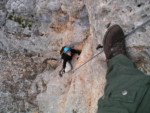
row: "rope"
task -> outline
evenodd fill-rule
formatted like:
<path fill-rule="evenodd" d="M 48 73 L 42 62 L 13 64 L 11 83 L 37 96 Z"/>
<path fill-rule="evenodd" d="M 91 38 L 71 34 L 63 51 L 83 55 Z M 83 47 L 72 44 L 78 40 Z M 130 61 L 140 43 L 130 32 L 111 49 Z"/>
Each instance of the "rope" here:
<path fill-rule="evenodd" d="M 139 29 L 143 27 L 150 22 L 150 19 L 148 20 L 133 30 L 125 35 L 125 37 L 127 37 L 131 35 L 137 31 Z M 103 52 L 103 50 L 101 51 L 90 59 L 75 69 L 73 70 L 70 71 L 73 72 L 73 73 L 86 64 L 96 57 Z"/>
<path fill-rule="evenodd" d="M 143 27 L 150 22 L 150 19 L 148 20 L 136 28 L 132 31 L 126 34 L 125 37 L 127 37 L 131 35 L 137 31 L 139 29 Z"/>
<path fill-rule="evenodd" d="M 97 54 L 84 63 L 75 69 L 71 71 L 73 72 L 73 73 L 84 65 L 86 64 L 93 59 L 103 52 L 103 50 L 101 51 Z"/>

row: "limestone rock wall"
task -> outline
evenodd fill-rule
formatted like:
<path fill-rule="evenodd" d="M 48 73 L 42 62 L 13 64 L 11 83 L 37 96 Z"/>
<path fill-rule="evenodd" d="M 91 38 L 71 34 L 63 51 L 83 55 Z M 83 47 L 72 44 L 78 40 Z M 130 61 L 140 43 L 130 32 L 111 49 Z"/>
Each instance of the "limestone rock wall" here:
<path fill-rule="evenodd" d="M 102 40 L 106 30 L 107 30 L 108 27 L 114 24 L 119 24 L 123 29 L 125 33 L 126 34 L 127 34 L 140 25 L 150 19 L 150 17 L 149 0 L 135 0 L 131 1 L 127 0 L 116 1 L 108 0 L 98 0 L 94 2 L 91 0 L 89 0 L 86 2 L 88 11 L 89 12 L 90 22 L 93 38 L 93 45 L 102 44 Z M 130 36 L 126 38 L 126 43 L 128 52 L 131 57 L 132 60 L 138 64 L 140 64 L 141 68 L 144 72 L 149 74 L 150 67 L 149 64 L 149 52 L 150 54 L 149 48 L 150 44 L 149 43 L 149 33 L 148 33 L 150 25 L 148 24 L 144 27 L 143 27 Z"/>
<path fill-rule="evenodd" d="M 98 100 L 103 94 L 104 87 L 106 83 L 105 77 L 107 69 L 104 52 L 91 61 L 76 71 L 67 73 L 61 78 L 58 73 L 61 68 L 61 64 L 59 51 L 63 45 L 70 45 L 77 49 L 82 50 L 81 55 L 80 56 L 76 55 L 73 60 L 72 63 L 74 69 L 78 68 L 81 65 L 102 50 L 96 50 L 97 45 L 102 43 L 103 37 L 108 27 L 114 24 L 119 24 L 123 29 L 126 34 L 149 19 L 150 19 L 150 0 L 80 0 L 7 0 L 2 0 L 0 3 L 0 112 L 5 113 L 9 112 L 13 113 L 17 112 L 30 113 L 36 112 L 41 113 L 96 113 Z M 126 43 L 129 56 L 137 65 L 139 69 L 148 74 L 150 74 L 150 33 L 149 34 L 150 27 L 150 23 L 143 27 L 132 35 L 126 38 Z"/>

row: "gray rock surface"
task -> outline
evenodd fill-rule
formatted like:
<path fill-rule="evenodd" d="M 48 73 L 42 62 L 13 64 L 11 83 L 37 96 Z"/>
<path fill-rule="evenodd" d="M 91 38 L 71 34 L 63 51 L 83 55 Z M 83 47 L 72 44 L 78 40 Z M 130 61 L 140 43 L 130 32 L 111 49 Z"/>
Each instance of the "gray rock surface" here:
<path fill-rule="evenodd" d="M 58 73 L 61 68 L 60 56 L 59 51 L 63 45 L 70 45 L 77 49 L 82 50 L 80 57 L 76 55 L 73 59 L 72 64 L 74 69 L 81 65 L 101 50 L 96 50 L 97 45 L 102 43 L 103 37 L 108 27 L 114 24 L 119 24 L 123 29 L 126 35 L 130 32 L 146 21 L 150 19 L 150 0 L 115 0 L 117 1 L 109 0 L 31 0 L 1 0 L 0 3 L 0 112 L 3 113 L 78 113 L 96 113 L 98 100 L 103 94 L 104 87 L 106 83 L 105 76 L 107 69 L 104 52 L 78 70 L 74 72 L 67 73 L 61 78 Z M 150 32 L 149 34 L 150 27 L 150 23 L 138 30 L 133 34 L 126 38 L 127 51 L 130 57 L 144 73 L 150 74 Z"/>
<path fill-rule="evenodd" d="M 47 4 L 47 9 L 49 9 L 51 11 L 56 11 L 60 10 L 61 5 L 60 0 L 49 0 L 49 2 Z"/>
<path fill-rule="evenodd" d="M 6 18 L 6 13 L 1 10 L 0 11 L 0 26 L 3 26 L 5 24 Z"/>
<path fill-rule="evenodd" d="M 6 28 L 7 32 L 12 33 L 17 33 L 21 32 L 21 27 L 18 23 L 11 20 L 7 20 L 6 23 Z"/>
<path fill-rule="evenodd" d="M 6 5 L 7 10 L 8 12 L 12 12 L 13 10 L 19 13 L 34 13 L 31 11 L 34 11 L 36 3 L 36 0 L 31 0 L 33 1 L 29 0 L 8 0 L 7 4 Z"/>

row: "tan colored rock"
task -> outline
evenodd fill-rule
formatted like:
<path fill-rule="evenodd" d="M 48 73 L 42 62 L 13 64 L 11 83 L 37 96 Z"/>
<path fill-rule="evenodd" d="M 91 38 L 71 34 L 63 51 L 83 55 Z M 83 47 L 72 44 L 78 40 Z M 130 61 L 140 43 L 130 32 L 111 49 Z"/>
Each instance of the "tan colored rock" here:
<path fill-rule="evenodd" d="M 56 113 L 96 113 L 98 100 L 103 94 L 106 81 L 105 79 L 107 67 L 105 60 L 105 56 L 103 52 L 90 61 L 89 61 L 93 56 L 98 54 L 102 49 L 96 50 L 97 45 L 102 43 L 104 35 L 108 27 L 114 24 L 119 24 L 123 29 L 126 34 L 149 19 L 150 13 L 150 4 L 149 0 L 137 0 L 133 1 L 129 0 L 65 0 L 35 0 L 31 1 L 29 0 L 25 1 L 21 0 L 8 0 L 7 4 L 3 5 L 1 8 L 6 5 L 5 13 L 11 13 L 15 8 L 15 15 L 19 15 L 27 19 L 32 20 L 32 25 L 31 30 L 27 31 L 23 28 L 20 29 L 20 26 L 6 18 L 6 21 L 2 19 L 4 26 L 0 26 L 0 34 L 2 38 L 0 38 L 0 86 L 1 84 L 0 91 L 0 110 L 3 112 L 33 112 Z M 150 74 L 150 34 L 149 32 L 150 28 L 148 23 L 147 25 L 126 39 L 127 50 L 131 58 L 143 72 Z M 65 73 L 63 77 L 59 77 L 59 71 L 63 65 L 60 62 L 60 56 L 59 52 L 61 47 L 67 45 L 71 46 L 75 49 L 82 50 L 81 56 L 75 55 L 71 63 L 72 63 L 74 71 Z M 48 59 L 45 64 L 42 62 L 50 57 L 57 60 Z M 20 30 L 25 32 L 20 32 L 18 34 L 15 32 Z M 18 13 L 23 10 L 24 12 Z"/>
<path fill-rule="evenodd" d="M 59 91 L 64 91 L 59 95 L 57 95 L 57 98 L 53 104 L 52 103 L 48 105 L 46 105 L 46 108 L 41 107 L 41 109 L 45 112 L 49 111 L 53 112 L 62 113 L 75 113 L 73 112 L 82 113 L 96 113 L 97 109 L 97 103 L 99 98 L 103 95 L 104 87 L 106 83 L 105 77 L 107 68 L 105 60 L 104 52 L 94 59 L 83 66 L 74 72 L 75 73 L 71 72 L 69 73 L 64 75 L 63 78 L 56 77 L 60 82 L 56 84 L 58 85 L 56 89 L 62 87 L 63 85 L 67 86 L 62 90 Z M 93 56 L 102 50 L 96 50 L 96 46 L 99 44 L 102 44 L 103 37 L 108 27 L 114 24 L 119 24 L 124 30 L 129 32 L 133 26 L 137 27 L 136 26 L 136 22 L 134 26 L 132 23 L 139 20 L 139 15 L 138 11 L 136 12 L 137 7 L 134 5 L 138 3 L 132 2 L 127 1 L 123 3 L 122 1 L 106 1 L 102 0 L 102 1 L 99 0 L 94 2 L 91 0 L 87 0 L 85 3 L 88 11 L 90 23 L 90 35 L 87 39 L 84 44 L 82 43 L 83 49 L 82 47 L 82 52 L 78 60 L 74 59 L 73 62 L 74 69 L 78 68 L 81 65 L 87 61 Z M 38 96 L 39 101 L 40 105 L 49 102 L 45 99 L 44 95 L 48 96 L 45 98 L 51 98 L 53 94 L 49 92 L 51 92 L 55 91 L 55 88 L 52 90 L 53 87 L 50 87 L 53 82 L 49 82 L 48 85 L 47 92 Z M 146 46 L 140 46 L 140 40 L 139 43 L 138 44 L 138 40 L 133 40 L 136 41 L 136 47 L 132 45 L 132 48 L 128 48 L 132 57 L 132 55 L 136 52 L 132 53 L 134 47 L 137 51 L 145 51 L 145 47 L 148 47 Z M 65 43 L 68 41 L 73 41 L 72 39 L 66 38 L 64 39 Z M 132 40 L 131 39 L 127 39 L 127 43 L 132 44 L 130 45 L 134 44 L 128 40 Z M 139 66 L 143 65 L 143 61 L 139 63 L 138 64 Z M 145 33 L 139 33 L 143 35 L 143 36 L 147 34 L 147 32 Z M 134 11 L 137 16 L 137 18 L 136 18 L 133 13 Z M 41 101 L 39 100 L 43 100 L 44 98 L 44 103 L 40 103 Z M 50 109 L 50 105 L 52 105 L 55 107 L 51 108 Z M 141 18 L 141 23 L 145 22 Z M 144 9 L 148 6 L 145 4 Z M 130 21 L 132 20 L 129 18 L 134 18 L 134 20 Z M 146 29 L 150 29 L 147 25 Z M 54 72 L 54 73 L 58 73 L 57 72 L 59 69 Z M 136 57 L 138 60 L 138 53 Z M 140 37 L 142 38 L 137 38 L 139 39 L 144 38 Z M 58 81 L 55 78 L 56 82 Z M 128 9 L 125 8 L 128 7 Z M 74 29 L 71 30 L 74 31 Z M 128 44 L 127 47 L 129 47 Z M 147 67 L 146 70 L 148 70 Z M 138 9 L 141 10 L 143 9 Z"/>

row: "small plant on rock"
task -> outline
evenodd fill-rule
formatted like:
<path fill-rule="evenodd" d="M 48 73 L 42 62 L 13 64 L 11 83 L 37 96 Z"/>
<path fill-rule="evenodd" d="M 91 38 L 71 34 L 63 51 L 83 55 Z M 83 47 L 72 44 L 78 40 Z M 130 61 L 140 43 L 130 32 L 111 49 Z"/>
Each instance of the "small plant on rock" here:
<path fill-rule="evenodd" d="M 31 21 L 28 19 L 24 19 L 20 16 L 15 16 L 14 10 L 10 15 L 9 13 L 8 19 L 16 22 L 21 25 L 22 28 L 24 28 L 28 27 L 29 29 L 30 31 L 32 27 Z"/>

